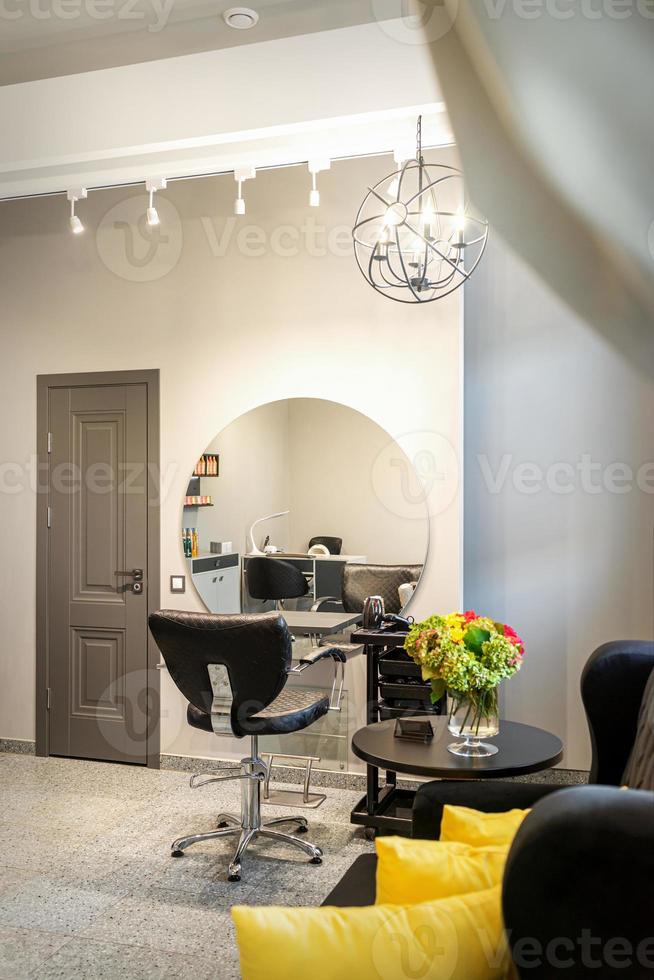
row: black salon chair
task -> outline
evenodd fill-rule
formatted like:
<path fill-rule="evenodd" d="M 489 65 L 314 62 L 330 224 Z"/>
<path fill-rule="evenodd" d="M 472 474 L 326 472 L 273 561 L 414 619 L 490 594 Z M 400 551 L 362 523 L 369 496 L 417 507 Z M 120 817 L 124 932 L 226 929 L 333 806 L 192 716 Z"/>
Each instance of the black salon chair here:
<path fill-rule="evenodd" d="M 252 598 L 263 601 L 275 601 L 275 609 L 283 609 L 285 600 L 293 598 L 299 598 L 308 594 L 310 587 L 306 577 L 295 565 L 280 558 L 264 557 L 252 557 L 247 560 L 246 567 L 246 579 L 248 592 Z"/>
<path fill-rule="evenodd" d="M 343 539 L 339 537 L 325 536 L 315 536 L 310 539 L 308 547 L 310 549 L 316 545 L 321 545 L 327 548 L 331 556 L 332 555 L 340 555 L 342 549 Z"/>
<path fill-rule="evenodd" d="M 414 583 L 418 581 L 423 569 L 423 565 L 390 565 L 345 563 L 342 571 L 341 598 L 325 597 L 316 601 L 312 607 L 312 611 L 320 611 L 323 604 L 341 600 L 345 612 L 352 613 L 362 612 L 366 598 L 372 595 L 381 596 L 384 601 L 385 612 L 399 614 L 401 610 L 399 587 L 405 583 Z M 348 634 L 325 636 L 319 643 L 329 647 L 335 646 L 351 654 L 361 649 L 360 645 L 350 643 Z"/>
<path fill-rule="evenodd" d="M 188 702 L 187 721 L 192 727 L 218 735 L 250 738 L 250 754 L 239 764 L 191 776 L 191 788 L 210 783 L 236 779 L 241 781 L 241 815 L 220 814 L 217 830 L 180 837 L 172 843 L 172 856 L 181 857 L 185 849 L 197 842 L 232 836 L 239 838 L 237 848 L 229 867 L 228 880 L 240 881 L 242 857 L 251 842 L 259 836 L 302 849 L 314 864 L 321 864 L 321 849 L 299 838 L 271 829 L 276 824 L 295 823 L 300 834 L 308 831 L 306 818 L 294 816 L 279 818 L 262 825 L 260 801 L 261 783 L 266 779 L 267 767 L 258 754 L 258 737 L 262 735 L 283 735 L 305 729 L 332 710 L 339 710 L 343 689 L 343 654 L 333 649 L 314 650 L 293 668 L 291 664 L 291 637 L 285 621 L 279 613 L 220 615 L 161 610 L 149 616 L 150 629 L 173 680 Z M 334 679 L 331 698 L 322 691 L 286 687 L 289 674 L 300 673 L 325 658 L 334 660 Z M 340 687 L 337 691 L 337 676 L 340 671 Z"/>

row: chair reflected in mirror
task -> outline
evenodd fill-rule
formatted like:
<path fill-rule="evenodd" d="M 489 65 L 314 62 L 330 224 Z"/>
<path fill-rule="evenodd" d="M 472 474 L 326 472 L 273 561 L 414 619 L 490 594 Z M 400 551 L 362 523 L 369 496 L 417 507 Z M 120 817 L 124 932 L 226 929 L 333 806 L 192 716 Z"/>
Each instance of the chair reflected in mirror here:
<path fill-rule="evenodd" d="M 419 564 L 396 565 L 364 564 L 353 563 L 343 565 L 342 576 L 341 597 L 324 597 L 316 601 L 311 608 L 315 611 L 319 611 L 330 603 L 341 601 L 344 611 L 354 613 L 363 611 L 365 601 L 368 596 L 381 596 L 384 602 L 384 612 L 399 614 L 404 606 L 401 596 L 405 591 L 402 586 L 417 584 L 423 571 L 423 565 Z M 319 646 L 336 647 L 348 653 L 355 653 L 361 649 L 360 645 L 351 643 L 349 633 L 322 637 Z"/>
<path fill-rule="evenodd" d="M 315 536 L 310 539 L 308 546 L 308 552 L 310 553 L 312 548 L 319 546 L 325 547 L 330 555 L 340 555 L 342 550 L 343 539 L 339 537 L 325 536 Z"/>
<path fill-rule="evenodd" d="M 277 610 L 284 609 L 285 600 L 304 597 L 308 594 L 310 586 L 306 576 L 293 564 L 278 558 L 258 557 L 252 557 L 247 560 L 246 571 L 247 588 L 251 598 L 261 601 L 273 601 Z"/>

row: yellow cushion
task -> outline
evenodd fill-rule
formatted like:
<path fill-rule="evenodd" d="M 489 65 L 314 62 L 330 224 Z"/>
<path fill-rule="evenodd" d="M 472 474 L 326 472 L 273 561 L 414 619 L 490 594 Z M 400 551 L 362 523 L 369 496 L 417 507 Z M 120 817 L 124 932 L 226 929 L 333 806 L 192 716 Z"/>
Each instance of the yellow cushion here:
<path fill-rule="evenodd" d="M 508 957 L 501 915 L 500 887 L 488 890 L 410 906 L 382 905 L 365 908 L 323 908 L 233 907 L 232 912 L 239 947 L 242 980 L 287 980 L 294 977 L 305 977 L 311 980 L 394 980 L 416 976 L 423 980 L 500 980 L 506 973 Z"/>
<path fill-rule="evenodd" d="M 408 839 L 400 837 L 381 837 L 376 840 L 377 857 L 376 904 L 411 904 L 488 889 L 501 883 L 508 847 L 475 848 L 463 843 Z"/>
<path fill-rule="evenodd" d="M 530 811 L 516 809 L 499 813 L 486 813 L 465 807 L 444 805 L 442 818 L 440 840 L 460 842 L 476 847 L 497 846 L 505 846 L 510 845 L 522 822 Z"/>

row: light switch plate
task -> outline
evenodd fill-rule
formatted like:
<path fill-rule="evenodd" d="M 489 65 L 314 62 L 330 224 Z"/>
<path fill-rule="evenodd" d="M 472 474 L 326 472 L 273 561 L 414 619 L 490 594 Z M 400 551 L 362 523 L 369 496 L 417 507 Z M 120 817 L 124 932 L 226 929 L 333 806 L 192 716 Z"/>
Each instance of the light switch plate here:
<path fill-rule="evenodd" d="M 181 594 L 185 593 L 185 583 L 186 579 L 185 575 L 170 575 L 170 593 Z"/>

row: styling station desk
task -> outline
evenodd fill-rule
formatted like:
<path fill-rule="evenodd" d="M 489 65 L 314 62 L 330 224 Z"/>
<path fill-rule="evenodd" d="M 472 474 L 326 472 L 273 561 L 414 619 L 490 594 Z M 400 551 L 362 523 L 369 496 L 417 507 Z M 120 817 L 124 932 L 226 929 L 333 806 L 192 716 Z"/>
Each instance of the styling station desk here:
<path fill-rule="evenodd" d="M 310 580 L 310 595 L 315 600 L 327 596 L 340 596 L 343 565 L 348 563 L 365 564 L 368 558 L 363 555 L 314 555 L 280 552 L 264 556 L 272 560 L 282 560 L 294 565 Z M 248 560 L 254 557 L 262 557 L 261 555 L 245 554 L 243 564 L 245 573 Z"/>
<path fill-rule="evenodd" d="M 289 611 L 283 610 L 282 614 L 292 634 L 296 637 L 305 637 L 309 639 L 311 647 L 317 646 L 320 639 L 326 635 L 338 634 L 350 626 L 356 625 L 361 620 L 361 614 L 357 613 L 300 611 Z"/>

